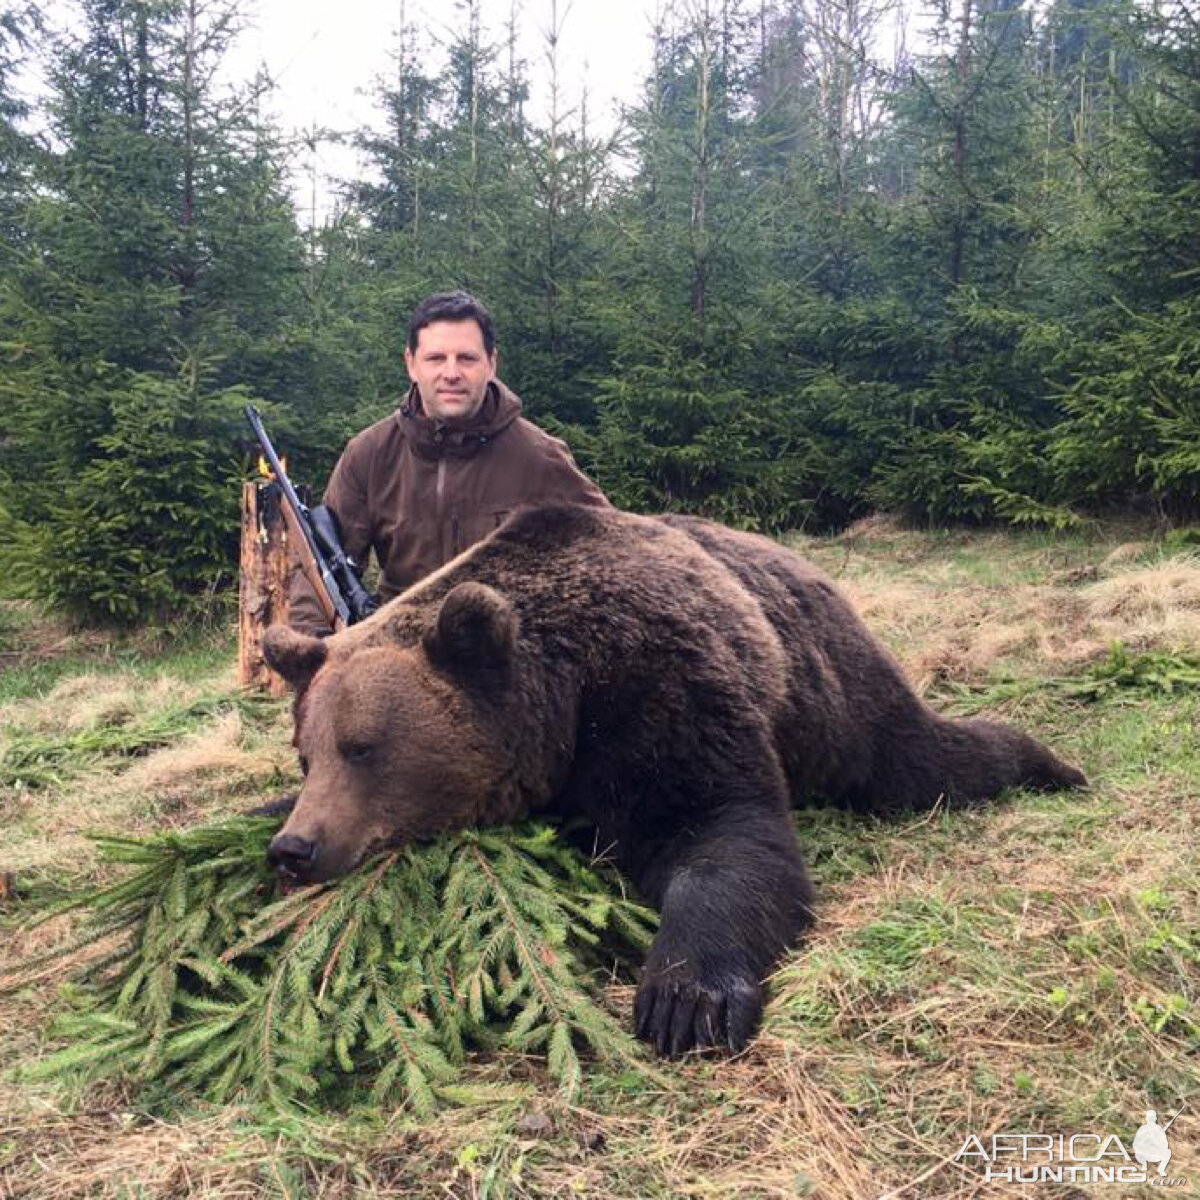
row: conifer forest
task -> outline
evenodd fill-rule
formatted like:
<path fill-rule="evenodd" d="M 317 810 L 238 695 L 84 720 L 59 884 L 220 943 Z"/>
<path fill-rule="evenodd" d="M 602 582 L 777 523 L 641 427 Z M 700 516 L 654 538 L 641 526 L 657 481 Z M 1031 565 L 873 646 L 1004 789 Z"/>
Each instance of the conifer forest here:
<path fill-rule="evenodd" d="M 1200 13 L 1193 0 L 939 0 L 907 12 L 899 0 L 679 0 L 659 6 L 647 78 L 613 129 L 557 74 L 554 23 L 545 38 L 548 105 L 530 103 L 531 65 L 516 51 L 520 14 L 493 28 L 476 0 L 459 0 L 450 33 L 396 22 L 389 74 L 374 82 L 379 120 L 354 136 L 364 167 L 316 222 L 293 198 L 306 147 L 273 119 L 267 77 L 230 82 L 221 67 L 249 14 L 248 0 L 79 0 L 69 23 L 25 3 L 0 5 L 0 576 L 5 590 L 95 621 L 137 622 L 206 602 L 236 585 L 239 484 L 252 467 L 242 406 L 258 404 L 297 475 L 319 489 L 348 436 L 396 406 L 404 388 L 402 337 L 409 310 L 428 292 L 460 286 L 480 296 L 497 317 L 503 379 L 524 398 L 527 416 L 568 440 L 580 462 L 618 504 L 637 511 L 690 510 L 748 529 L 830 531 L 874 510 L 924 523 L 1013 523 L 1065 529 L 1129 508 L 1175 525 L 1193 520 L 1200 495 Z M 46 88 L 23 87 L 22 67 L 33 53 L 45 59 Z"/>

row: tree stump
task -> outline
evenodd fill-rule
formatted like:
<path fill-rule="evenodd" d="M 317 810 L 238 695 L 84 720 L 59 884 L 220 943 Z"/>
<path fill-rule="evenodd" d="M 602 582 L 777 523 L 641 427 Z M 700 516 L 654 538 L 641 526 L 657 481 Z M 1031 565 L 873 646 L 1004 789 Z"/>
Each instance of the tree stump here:
<path fill-rule="evenodd" d="M 264 688 L 273 696 L 284 696 L 290 691 L 282 677 L 268 667 L 262 656 L 262 642 L 265 631 L 273 623 L 286 622 L 288 618 L 288 589 L 290 565 L 287 534 L 278 484 L 263 480 L 244 483 L 242 499 L 239 606 L 239 647 L 238 670 L 239 682 L 245 687 Z"/>

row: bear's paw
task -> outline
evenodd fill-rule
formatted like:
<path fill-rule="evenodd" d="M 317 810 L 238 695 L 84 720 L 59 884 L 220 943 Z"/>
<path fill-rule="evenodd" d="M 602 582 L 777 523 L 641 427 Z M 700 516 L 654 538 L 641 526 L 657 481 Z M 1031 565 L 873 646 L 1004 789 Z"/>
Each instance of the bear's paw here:
<path fill-rule="evenodd" d="M 648 964 L 636 994 L 634 1010 L 635 1030 L 638 1038 L 651 1044 L 660 1056 L 677 1057 L 690 1051 L 723 1048 L 739 1054 L 745 1048 L 760 1024 L 764 1003 L 764 988 L 758 980 L 733 971 L 701 977 L 684 964 L 674 963 L 659 970 Z"/>

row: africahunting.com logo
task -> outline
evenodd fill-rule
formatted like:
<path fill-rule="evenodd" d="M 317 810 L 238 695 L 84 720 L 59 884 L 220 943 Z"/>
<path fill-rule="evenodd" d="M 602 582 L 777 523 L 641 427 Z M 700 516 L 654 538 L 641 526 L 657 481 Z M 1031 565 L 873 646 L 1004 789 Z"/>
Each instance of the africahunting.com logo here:
<path fill-rule="evenodd" d="M 1164 1124 L 1160 1124 L 1155 1110 L 1146 1110 L 1144 1122 L 1134 1135 L 1131 1153 L 1118 1135 L 1089 1133 L 1068 1135 L 1041 1133 L 997 1133 L 985 1142 L 975 1135 L 969 1135 L 953 1161 L 982 1169 L 984 1181 L 1015 1183 L 1116 1183 L 1120 1184 L 1147 1183 L 1152 1186 L 1179 1187 L 1187 1185 L 1187 1178 L 1167 1176 L 1171 1153 L 1167 1133 L 1186 1105 L 1181 1104 L 1179 1110 Z"/>

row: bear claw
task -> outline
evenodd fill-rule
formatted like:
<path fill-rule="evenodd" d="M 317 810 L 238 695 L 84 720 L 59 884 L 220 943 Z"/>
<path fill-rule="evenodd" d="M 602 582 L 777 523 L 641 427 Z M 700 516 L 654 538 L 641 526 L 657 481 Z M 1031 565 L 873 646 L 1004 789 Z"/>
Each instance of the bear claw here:
<path fill-rule="evenodd" d="M 737 977 L 722 985 L 712 985 L 648 975 L 640 985 L 635 1001 L 635 1028 L 637 1037 L 651 1044 L 661 1057 L 677 1058 L 690 1051 L 725 1047 L 735 1054 L 744 1050 L 758 1026 L 763 1007 L 762 985 Z"/>

